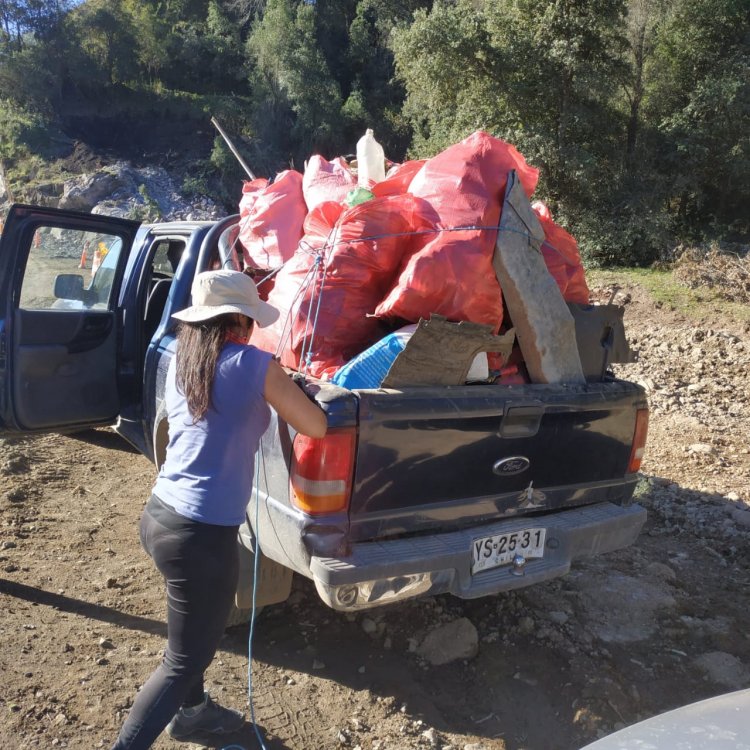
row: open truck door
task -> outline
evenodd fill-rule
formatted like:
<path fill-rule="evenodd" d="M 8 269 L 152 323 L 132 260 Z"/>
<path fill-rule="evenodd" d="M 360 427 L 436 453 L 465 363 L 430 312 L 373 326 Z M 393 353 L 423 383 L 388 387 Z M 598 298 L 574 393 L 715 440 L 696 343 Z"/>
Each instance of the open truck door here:
<path fill-rule="evenodd" d="M 125 267 L 139 224 L 129 220 L 15 204 L 9 211 L 0 240 L 0 433 L 62 431 L 114 424 L 120 412 L 121 398 L 118 388 L 122 311 L 118 304 Z"/>

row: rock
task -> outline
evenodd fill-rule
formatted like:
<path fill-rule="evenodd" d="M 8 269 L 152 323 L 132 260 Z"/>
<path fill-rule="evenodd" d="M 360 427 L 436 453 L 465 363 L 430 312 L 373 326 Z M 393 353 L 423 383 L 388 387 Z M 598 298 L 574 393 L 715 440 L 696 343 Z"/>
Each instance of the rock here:
<path fill-rule="evenodd" d="M 559 625 L 563 625 L 570 619 L 567 613 L 560 611 L 552 611 L 548 613 L 549 619 L 553 622 Z"/>
<path fill-rule="evenodd" d="M 101 638 L 99 641 L 99 645 L 102 649 L 109 650 L 115 648 L 114 644 L 109 639 L 105 638 Z"/>
<path fill-rule="evenodd" d="M 325 668 L 325 663 L 317 659 L 314 659 L 312 665 L 312 669 L 315 670 L 321 670 Z"/>
<path fill-rule="evenodd" d="M 523 616 L 518 620 L 517 629 L 518 632 L 524 635 L 529 635 L 533 633 L 535 629 L 535 623 L 533 619 L 529 616 Z"/>
<path fill-rule="evenodd" d="M 468 660 L 472 659 L 478 654 L 478 633 L 472 622 L 466 618 L 460 618 L 435 629 L 428 634 L 417 650 L 418 654 L 431 664 L 436 666 L 446 664 L 460 659 Z"/>
<path fill-rule="evenodd" d="M 652 562 L 647 566 L 646 571 L 651 575 L 666 581 L 674 581 L 678 578 L 676 572 L 668 566 L 659 562 Z"/>
<path fill-rule="evenodd" d="M 688 450 L 692 453 L 706 454 L 707 455 L 714 453 L 714 449 L 711 445 L 704 443 L 694 443 L 689 446 Z"/>
<path fill-rule="evenodd" d="M 433 747 L 437 747 L 439 740 L 436 730 L 432 727 L 421 733 L 421 737 L 425 739 Z"/>
<path fill-rule="evenodd" d="M 117 190 L 126 186 L 128 182 L 122 168 L 115 167 L 93 174 L 86 174 L 65 181 L 63 188 L 63 194 L 58 203 L 59 208 L 87 212 L 91 211 L 97 203 L 110 196 Z"/>
<path fill-rule="evenodd" d="M 21 488 L 14 488 L 6 493 L 6 496 L 9 501 L 16 503 L 22 502 L 27 499 L 27 494 L 25 490 Z"/>
<path fill-rule="evenodd" d="M 571 578 L 576 583 L 581 595 L 579 600 L 588 623 L 588 630 L 605 643 L 627 643 L 645 640 L 657 629 L 657 618 L 665 612 L 676 608 L 676 602 L 670 588 L 661 578 L 652 580 L 630 576 L 614 571 L 604 571 L 581 566 Z"/>
<path fill-rule="evenodd" d="M 372 619 L 368 617 L 363 617 L 361 624 L 363 631 L 369 635 L 374 635 L 377 631 L 377 623 Z"/>
<path fill-rule="evenodd" d="M 710 680 L 726 687 L 736 689 L 747 687 L 750 680 L 750 672 L 736 656 L 725 652 L 716 651 L 706 653 L 696 658 L 693 662 L 697 667 L 703 671 Z"/>
<path fill-rule="evenodd" d="M 8 458 L 3 468 L 3 472 L 7 474 L 13 474 L 25 472 L 30 469 L 28 458 L 22 455 L 17 455 Z"/>

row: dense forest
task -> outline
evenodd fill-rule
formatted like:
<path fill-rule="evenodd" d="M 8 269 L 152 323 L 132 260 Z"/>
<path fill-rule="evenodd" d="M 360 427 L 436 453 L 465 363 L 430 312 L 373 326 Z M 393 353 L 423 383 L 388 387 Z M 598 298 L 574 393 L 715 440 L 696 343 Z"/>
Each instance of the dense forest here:
<path fill-rule="evenodd" d="M 373 127 L 390 160 L 429 156 L 480 128 L 513 143 L 542 174 L 538 194 L 550 204 L 557 219 L 575 233 L 589 264 L 643 264 L 665 259 L 678 244 L 717 241 L 747 243 L 750 225 L 750 2 L 743 0 L 313 0 L 0 0 L 0 164 L 17 200 L 35 182 L 65 177 L 76 142 L 129 159 L 150 159 L 180 173 L 185 192 L 213 194 L 230 207 L 237 204 L 242 170 L 209 123 L 213 114 L 233 136 L 256 174 L 268 176 L 289 165 L 302 170 L 305 158 L 316 152 L 330 158 L 351 153 L 366 127 Z"/>

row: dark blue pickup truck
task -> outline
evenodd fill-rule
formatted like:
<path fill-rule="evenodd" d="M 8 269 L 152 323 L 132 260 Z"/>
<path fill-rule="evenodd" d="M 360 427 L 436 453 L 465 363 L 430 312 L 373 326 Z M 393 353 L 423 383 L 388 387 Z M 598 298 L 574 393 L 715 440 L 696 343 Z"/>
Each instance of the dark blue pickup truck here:
<path fill-rule="evenodd" d="M 288 595 L 293 571 L 312 579 L 323 601 L 337 610 L 365 609 L 410 597 L 448 592 L 464 599 L 495 594 L 566 574 L 574 559 L 611 551 L 633 543 L 645 520 L 645 510 L 631 502 L 646 438 L 648 411 L 643 389 L 607 374 L 581 385 L 472 385 L 391 389 L 349 390 L 321 382 L 306 385 L 328 415 L 329 432 L 321 441 L 298 436 L 284 423 L 273 419 L 256 459 L 256 484 L 240 536 L 244 565 L 236 602 L 240 610 L 251 606 L 254 554 L 259 550 L 258 604 L 281 601 Z M 167 426 L 162 403 L 166 368 L 176 345 L 171 313 L 188 305 L 195 272 L 225 264 L 225 237 L 239 219 L 235 216 L 216 222 L 179 222 L 143 226 L 128 220 L 18 205 L 10 210 L 0 244 L 0 430 L 5 433 L 62 432 L 109 425 L 158 465 L 165 453 Z"/>

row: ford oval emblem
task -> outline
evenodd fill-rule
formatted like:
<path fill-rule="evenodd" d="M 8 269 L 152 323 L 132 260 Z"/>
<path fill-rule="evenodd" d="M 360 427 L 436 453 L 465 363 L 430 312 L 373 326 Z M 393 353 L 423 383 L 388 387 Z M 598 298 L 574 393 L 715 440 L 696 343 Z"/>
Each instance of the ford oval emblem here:
<path fill-rule="evenodd" d="M 519 474 L 529 468 L 530 464 L 530 460 L 523 456 L 513 456 L 498 460 L 493 466 L 493 472 L 498 475 L 503 476 L 510 476 Z"/>

